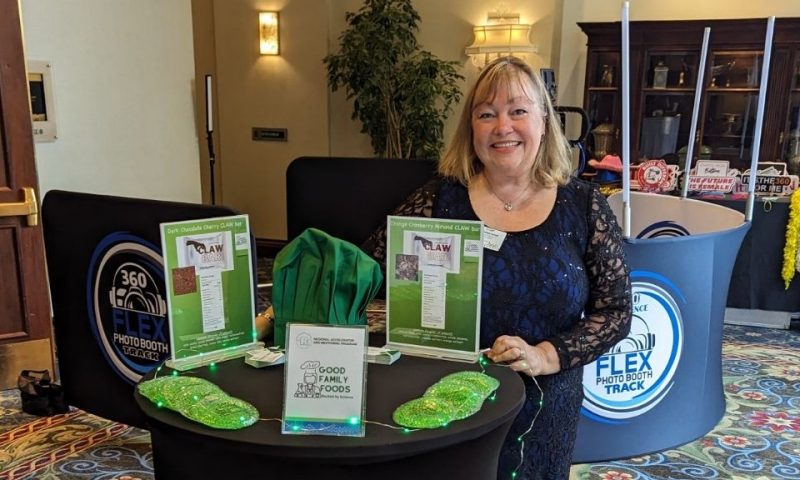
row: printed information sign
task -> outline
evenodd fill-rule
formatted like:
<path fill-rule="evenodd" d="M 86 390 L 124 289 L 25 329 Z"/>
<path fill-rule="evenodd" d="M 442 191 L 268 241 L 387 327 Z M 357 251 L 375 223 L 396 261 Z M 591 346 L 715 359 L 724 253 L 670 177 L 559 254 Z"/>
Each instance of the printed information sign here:
<path fill-rule="evenodd" d="M 160 224 L 170 324 L 172 360 L 168 364 L 174 368 L 185 369 L 241 355 L 243 351 L 256 347 L 252 265 L 249 223 L 247 215 Z"/>
<path fill-rule="evenodd" d="M 290 323 L 287 330 L 283 421 L 282 434 L 349 436 L 364 437 L 364 429 L 367 334 L 367 326 L 342 326 Z"/>
<path fill-rule="evenodd" d="M 478 221 L 464 221 L 411 217 L 389 216 L 387 220 L 387 257 L 386 274 L 387 296 L 387 344 L 405 353 L 473 361 L 477 360 L 480 323 L 480 298 L 483 246 L 483 223 Z"/>

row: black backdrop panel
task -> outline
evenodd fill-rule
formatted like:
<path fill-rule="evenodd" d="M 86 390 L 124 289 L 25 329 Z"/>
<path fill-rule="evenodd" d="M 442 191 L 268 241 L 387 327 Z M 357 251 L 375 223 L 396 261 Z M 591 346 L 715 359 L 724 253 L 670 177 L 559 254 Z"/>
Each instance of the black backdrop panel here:
<path fill-rule="evenodd" d="M 334 236 L 359 245 L 385 221 L 385 217 L 395 209 L 406 197 L 433 177 L 436 165 L 429 161 L 373 158 L 321 157 L 301 157 L 294 160 L 287 169 L 286 186 L 288 239 L 291 240 L 307 228 L 314 227 Z"/>
<path fill-rule="evenodd" d="M 234 215 L 234 211 L 226 207 L 128 198 L 61 191 L 49 191 L 43 201 L 43 225 L 54 321 L 54 330 L 60 376 L 68 403 L 102 417 L 144 428 L 143 416 L 133 400 L 134 383 L 144 373 L 169 355 L 169 341 L 161 253 L 159 223 Z"/>
<path fill-rule="evenodd" d="M 796 278 L 790 285 L 789 290 L 785 290 L 781 274 L 786 225 L 789 217 L 789 205 L 788 198 L 784 198 L 766 204 L 761 198 L 755 202 L 751 227 L 744 239 L 736 260 L 732 275 L 726 307 L 790 312 L 800 312 L 800 283 Z M 747 201 L 737 200 L 710 200 L 715 203 L 744 213 Z"/>

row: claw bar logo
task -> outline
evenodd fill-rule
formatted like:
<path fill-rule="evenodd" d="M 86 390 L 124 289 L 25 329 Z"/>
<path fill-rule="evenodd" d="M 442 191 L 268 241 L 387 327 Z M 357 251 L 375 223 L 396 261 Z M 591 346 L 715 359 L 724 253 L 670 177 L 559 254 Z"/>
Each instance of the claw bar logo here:
<path fill-rule="evenodd" d="M 622 420 L 632 418 L 647 412 L 663 400 L 673 385 L 672 379 L 681 357 L 683 338 L 681 311 L 674 297 L 684 298 L 671 282 L 660 275 L 649 272 L 632 272 L 633 315 L 630 334 L 594 362 L 584 367 L 583 385 L 584 389 L 583 413 L 592 418 L 599 419 Z M 646 281 L 636 281 L 637 276 L 643 279 L 658 281 L 659 285 Z M 666 288 L 674 289 L 672 295 Z"/>
<path fill-rule="evenodd" d="M 136 383 L 148 371 L 170 357 L 170 344 L 162 258 L 157 247 L 139 237 L 123 232 L 116 232 L 105 237 L 98 245 L 93 253 L 87 274 L 87 308 L 91 328 L 104 355 L 117 374 L 130 383 Z"/>

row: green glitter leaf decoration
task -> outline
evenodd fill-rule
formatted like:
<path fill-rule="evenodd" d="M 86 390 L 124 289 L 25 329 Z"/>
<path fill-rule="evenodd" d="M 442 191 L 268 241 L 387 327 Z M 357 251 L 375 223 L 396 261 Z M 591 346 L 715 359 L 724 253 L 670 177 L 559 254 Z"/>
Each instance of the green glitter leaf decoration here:
<path fill-rule="evenodd" d="M 398 407 L 393 414 L 393 420 L 399 425 L 409 428 L 437 428 L 446 425 L 452 421 L 466 418 L 478 412 L 487 398 L 499 387 L 499 381 L 483 373 L 472 371 L 462 371 L 444 377 L 436 383 L 428 388 L 422 397 L 411 400 Z"/>
<path fill-rule="evenodd" d="M 477 389 L 472 386 L 453 382 L 440 382 L 432 386 L 430 386 L 423 397 L 433 398 L 449 403 L 452 409 L 453 420 L 458 420 L 466 418 L 478 412 L 482 406 L 485 398 Z"/>
<path fill-rule="evenodd" d="M 140 394 L 160 407 L 164 407 L 177 412 L 189 419 L 213 428 L 230 430 L 244 428 L 253 424 L 259 419 L 259 413 L 256 408 L 249 403 L 229 395 L 216 385 L 206 380 L 194 377 L 184 376 L 164 376 L 143 382 L 137 387 Z"/>
<path fill-rule="evenodd" d="M 256 422 L 259 416 L 258 411 L 250 404 L 240 399 L 229 396 L 225 393 L 209 395 L 201 399 L 184 413 L 186 417 L 199 423 L 218 429 L 228 429 L 232 430 L 246 427 Z"/>
<path fill-rule="evenodd" d="M 464 381 L 473 384 L 478 387 L 487 398 L 499 387 L 500 383 L 497 379 L 483 373 L 474 371 L 461 371 L 446 376 L 441 379 L 440 382 L 452 380 Z"/>
<path fill-rule="evenodd" d="M 434 398 L 421 397 L 408 401 L 396 409 L 393 414 L 393 418 L 396 423 L 405 427 L 412 428 L 437 428 L 445 425 L 449 423 L 453 417 L 453 413 L 450 404 L 441 400 Z"/>

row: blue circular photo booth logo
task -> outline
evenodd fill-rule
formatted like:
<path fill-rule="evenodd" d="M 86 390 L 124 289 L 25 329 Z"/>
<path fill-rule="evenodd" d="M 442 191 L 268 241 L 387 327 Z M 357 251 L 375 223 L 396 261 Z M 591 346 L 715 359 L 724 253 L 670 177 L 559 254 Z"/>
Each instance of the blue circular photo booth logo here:
<path fill-rule="evenodd" d="M 148 371 L 170 357 L 170 343 L 162 257 L 155 246 L 143 239 L 124 232 L 109 234 L 100 242 L 93 253 L 87 277 L 87 299 L 90 325 L 101 350 L 114 371 L 129 383 L 136 383 Z"/>
<path fill-rule="evenodd" d="M 649 282 L 632 281 L 633 316 L 629 335 L 592 363 L 584 367 L 583 383 L 585 396 L 583 407 L 594 415 L 608 419 L 621 420 L 636 417 L 655 407 L 668 393 L 673 384 L 672 380 L 681 356 L 683 337 L 681 311 L 673 296 L 665 288 Z"/>

